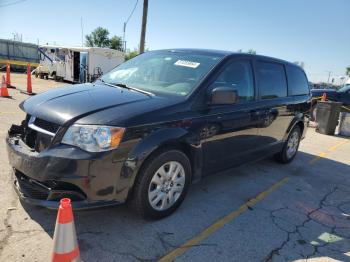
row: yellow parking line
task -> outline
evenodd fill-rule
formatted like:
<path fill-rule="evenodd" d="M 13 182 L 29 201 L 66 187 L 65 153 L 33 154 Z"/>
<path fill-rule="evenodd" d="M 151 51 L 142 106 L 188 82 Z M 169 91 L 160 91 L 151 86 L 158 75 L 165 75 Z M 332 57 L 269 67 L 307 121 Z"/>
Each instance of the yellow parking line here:
<path fill-rule="evenodd" d="M 20 114 L 24 112 L 22 112 L 0 112 L 0 114 Z"/>
<path fill-rule="evenodd" d="M 246 211 L 249 207 L 253 206 L 265 198 L 271 193 L 278 188 L 284 184 L 289 180 L 289 177 L 286 177 L 274 184 L 266 190 L 260 193 L 254 198 L 251 199 L 232 212 L 220 219 L 215 222 L 196 236 L 183 244 L 183 245 L 167 254 L 159 260 L 160 262 L 171 261 L 175 260 L 178 257 L 184 253 L 189 249 L 194 246 L 198 245 L 199 243 L 218 230 L 226 224 L 238 216 Z"/>
<path fill-rule="evenodd" d="M 342 141 L 335 145 L 329 148 L 328 151 L 334 151 L 340 147 L 341 146 L 347 143 L 349 141 L 346 140 L 344 141 Z"/>
<path fill-rule="evenodd" d="M 323 157 L 324 157 L 328 154 L 325 152 L 323 152 L 321 153 L 313 158 L 313 159 L 309 161 L 309 164 L 312 165 L 316 162 Z"/>
<path fill-rule="evenodd" d="M 242 205 L 240 207 L 212 224 L 196 236 L 186 242 L 178 248 L 175 249 L 161 258 L 160 258 L 159 262 L 174 261 L 178 257 L 183 254 L 192 247 L 197 245 L 225 225 L 246 211 L 249 207 L 253 206 L 268 196 L 272 192 L 280 187 L 288 181 L 290 177 L 286 177 L 271 186 L 271 187 L 257 195 L 255 198 L 251 199 Z M 310 165 L 314 164 L 318 160 L 326 156 L 348 142 L 349 141 L 341 141 L 335 145 L 328 148 L 326 152 L 322 152 L 311 160 L 309 162 Z"/>
<path fill-rule="evenodd" d="M 322 152 L 318 155 L 313 158 L 313 159 L 309 161 L 309 164 L 312 165 L 316 162 L 322 158 L 326 157 L 329 153 L 334 151 L 336 150 L 343 145 L 349 142 L 347 141 L 349 140 L 345 140 L 340 142 L 335 145 L 328 148 L 327 150 L 328 151 Z"/>

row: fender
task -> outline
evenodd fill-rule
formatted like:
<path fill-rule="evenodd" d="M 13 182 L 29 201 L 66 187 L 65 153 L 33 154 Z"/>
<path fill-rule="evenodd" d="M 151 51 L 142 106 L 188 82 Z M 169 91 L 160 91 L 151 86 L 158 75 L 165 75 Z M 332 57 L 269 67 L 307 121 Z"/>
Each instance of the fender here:
<path fill-rule="evenodd" d="M 191 157 L 192 171 L 192 181 L 200 180 L 202 157 L 202 150 L 199 138 L 195 133 L 190 132 L 186 129 L 181 127 L 166 127 L 166 128 L 154 131 L 144 138 L 140 140 L 137 144 L 129 153 L 123 167 L 121 175 L 123 180 L 128 180 L 127 184 L 129 184 L 131 190 L 141 166 L 149 156 L 157 150 L 166 146 L 172 146 L 186 148 L 187 153 L 189 153 Z"/>

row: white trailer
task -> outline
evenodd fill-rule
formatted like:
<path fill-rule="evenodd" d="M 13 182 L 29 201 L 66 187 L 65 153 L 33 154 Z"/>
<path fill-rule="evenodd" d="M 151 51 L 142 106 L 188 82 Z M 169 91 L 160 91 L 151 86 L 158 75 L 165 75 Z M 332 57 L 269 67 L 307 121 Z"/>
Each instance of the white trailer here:
<path fill-rule="evenodd" d="M 114 49 L 94 47 L 76 47 L 54 46 L 45 45 L 39 47 L 40 59 L 40 65 L 37 72 L 38 75 L 43 78 L 42 75 L 47 74 L 57 80 L 63 80 L 76 83 L 91 82 L 103 74 L 109 71 L 118 65 L 124 62 L 124 53 Z"/>

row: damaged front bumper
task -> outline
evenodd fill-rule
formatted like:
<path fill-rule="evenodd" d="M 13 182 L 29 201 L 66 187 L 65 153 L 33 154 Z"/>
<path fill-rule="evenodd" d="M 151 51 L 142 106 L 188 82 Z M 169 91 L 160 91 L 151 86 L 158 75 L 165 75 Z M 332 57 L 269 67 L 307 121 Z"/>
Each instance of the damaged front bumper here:
<path fill-rule="evenodd" d="M 14 187 L 21 200 L 25 202 L 50 208 L 58 208 L 60 198 L 68 197 L 72 199 L 72 206 L 76 209 L 80 209 L 93 208 L 103 206 L 115 205 L 125 201 L 129 189 L 126 185 L 121 188 L 120 177 L 124 161 L 120 153 L 111 152 L 107 152 L 96 154 L 92 154 L 75 147 L 61 144 L 51 146 L 40 152 L 28 147 L 22 139 L 19 131 L 21 126 L 12 125 L 6 138 L 8 157 L 10 164 L 13 168 L 14 182 Z"/>
<path fill-rule="evenodd" d="M 121 203 L 114 201 L 88 201 L 78 192 L 70 190 L 56 190 L 52 189 L 41 183 L 35 180 L 30 179 L 22 174 L 15 170 L 14 171 L 14 179 L 13 184 L 15 191 L 19 197 L 21 201 L 33 205 L 45 207 L 51 209 L 57 209 L 59 206 L 59 199 L 67 197 L 72 200 L 72 207 L 76 210 L 83 209 L 87 209 L 108 206 L 116 205 Z"/>

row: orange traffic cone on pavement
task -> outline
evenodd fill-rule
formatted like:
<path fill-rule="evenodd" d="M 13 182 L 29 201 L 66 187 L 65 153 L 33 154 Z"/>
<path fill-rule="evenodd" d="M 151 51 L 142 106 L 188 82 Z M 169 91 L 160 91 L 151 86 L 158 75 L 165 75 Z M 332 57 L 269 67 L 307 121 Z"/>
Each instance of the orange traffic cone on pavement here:
<path fill-rule="evenodd" d="M 27 91 L 21 91 L 21 93 L 24 93 L 30 95 L 34 95 L 36 94 L 32 92 L 32 87 L 31 74 L 31 70 L 30 63 L 28 63 L 27 66 Z"/>
<path fill-rule="evenodd" d="M 79 248 L 77 240 L 71 203 L 71 200 L 68 198 L 61 199 L 56 222 L 53 241 L 53 247 L 52 262 L 81 262 Z"/>
<path fill-rule="evenodd" d="M 15 87 L 11 85 L 10 70 L 10 65 L 8 62 L 6 65 L 6 82 L 7 88 L 15 88 Z"/>
<path fill-rule="evenodd" d="M 4 97 L 11 98 L 11 97 L 8 92 L 7 86 L 5 78 L 5 76 L 2 76 L 2 81 L 0 93 L 0 97 Z"/>
<path fill-rule="evenodd" d="M 327 100 L 327 94 L 325 93 L 324 92 L 321 98 L 321 101 L 324 102 Z"/>

